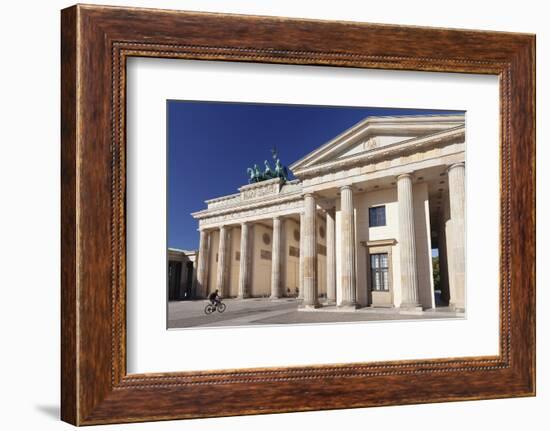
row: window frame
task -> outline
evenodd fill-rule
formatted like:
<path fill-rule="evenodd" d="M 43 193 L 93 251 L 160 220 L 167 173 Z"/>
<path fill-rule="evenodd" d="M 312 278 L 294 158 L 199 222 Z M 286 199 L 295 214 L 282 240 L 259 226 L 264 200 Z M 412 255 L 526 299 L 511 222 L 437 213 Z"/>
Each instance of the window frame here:
<path fill-rule="evenodd" d="M 369 228 L 372 227 L 380 227 L 387 226 L 387 217 L 386 206 L 387 205 L 383 204 L 382 205 L 370 206 L 368 210 L 368 218 Z M 379 210 L 382 209 L 383 213 L 383 223 L 378 224 L 378 221 L 380 217 L 377 211 Z M 374 224 L 373 221 L 377 221 Z M 375 212 L 374 217 L 373 216 L 373 212 L 374 214 Z"/>
<path fill-rule="evenodd" d="M 371 253 L 369 255 L 371 290 L 373 292 L 389 293 L 391 281 L 390 280 L 390 256 L 388 252 L 377 252 Z M 381 283 L 382 289 L 377 289 L 378 284 L 376 281 L 376 275 L 385 273 L 386 274 L 385 279 L 386 283 Z M 382 255 L 385 255 L 386 259 L 386 264 L 383 268 L 380 264 Z M 373 267 L 373 258 L 378 257 L 378 267 Z"/>

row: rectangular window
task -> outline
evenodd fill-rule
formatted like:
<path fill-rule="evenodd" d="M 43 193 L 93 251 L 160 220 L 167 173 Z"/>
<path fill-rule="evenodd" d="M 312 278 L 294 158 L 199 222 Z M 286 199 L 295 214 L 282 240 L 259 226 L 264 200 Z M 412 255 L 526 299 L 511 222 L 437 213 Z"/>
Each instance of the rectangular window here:
<path fill-rule="evenodd" d="M 388 268 L 388 253 L 379 253 L 370 255 L 371 283 L 372 291 L 389 291 Z"/>
<path fill-rule="evenodd" d="M 369 227 L 385 226 L 386 224 L 386 215 L 385 206 L 376 206 L 378 207 L 373 207 L 369 208 Z"/>

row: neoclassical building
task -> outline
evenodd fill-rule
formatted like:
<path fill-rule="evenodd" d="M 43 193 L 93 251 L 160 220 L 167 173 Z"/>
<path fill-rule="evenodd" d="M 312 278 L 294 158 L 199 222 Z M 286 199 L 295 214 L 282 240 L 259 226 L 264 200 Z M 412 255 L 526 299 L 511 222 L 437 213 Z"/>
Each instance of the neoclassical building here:
<path fill-rule="evenodd" d="M 217 288 L 223 297 L 268 297 L 299 296 L 303 308 L 316 308 L 328 304 L 346 308 L 371 307 L 400 307 L 406 309 L 428 309 L 436 307 L 432 262 L 432 249 L 439 251 L 441 298 L 456 310 L 464 310 L 465 294 L 465 115 L 423 115 L 425 116 L 368 117 L 292 164 L 290 168 L 296 179 L 289 181 L 277 178 L 245 185 L 234 194 L 207 200 L 205 209 L 191 214 L 198 221 L 200 236 L 195 290 L 198 297 L 203 297 Z"/>
<path fill-rule="evenodd" d="M 193 288 L 196 287 L 196 252 L 192 250 L 184 250 L 173 248 L 168 248 L 168 301 L 192 299 L 195 295 Z"/>

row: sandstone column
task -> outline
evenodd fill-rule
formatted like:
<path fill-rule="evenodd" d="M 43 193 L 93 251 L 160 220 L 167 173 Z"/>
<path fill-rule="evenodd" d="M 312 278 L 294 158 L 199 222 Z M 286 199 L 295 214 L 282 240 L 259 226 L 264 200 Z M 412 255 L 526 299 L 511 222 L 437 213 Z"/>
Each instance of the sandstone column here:
<path fill-rule="evenodd" d="M 228 230 L 225 226 L 221 226 L 219 234 L 220 234 L 219 241 L 218 255 L 217 276 L 217 282 L 216 287 L 219 291 L 218 294 L 222 297 L 227 294 L 226 290 L 228 278 L 228 261 L 227 256 L 228 242 Z"/>
<path fill-rule="evenodd" d="M 249 296 L 250 264 L 250 260 L 249 251 L 250 247 L 249 242 L 249 223 L 245 222 L 241 224 L 240 261 L 239 283 L 238 290 L 238 298 L 243 299 Z"/>
<path fill-rule="evenodd" d="M 326 247 L 327 251 L 326 256 L 326 272 L 327 294 L 327 303 L 336 303 L 336 261 L 335 238 L 335 211 L 331 209 L 326 212 Z"/>
<path fill-rule="evenodd" d="M 444 202 L 442 207 L 439 212 L 439 228 L 438 239 L 439 259 L 440 273 L 441 297 L 442 302 L 448 305 L 450 297 L 448 270 L 448 265 L 449 257 L 447 251 L 447 236 L 446 232 L 447 230 L 448 210 L 446 202 Z M 448 195 L 443 198 L 448 201 Z"/>
<path fill-rule="evenodd" d="M 298 299 L 303 299 L 304 295 L 303 296 L 304 288 L 304 276 L 303 272 L 304 262 L 304 231 L 305 221 L 304 212 L 300 212 L 300 232 L 299 255 L 299 286 Z"/>
<path fill-rule="evenodd" d="M 197 297 L 206 297 L 208 293 L 207 287 L 208 283 L 208 273 L 209 261 L 208 257 L 209 253 L 209 233 L 204 229 L 200 229 L 199 252 L 197 266 L 196 282 L 197 284 L 196 293 Z"/>
<path fill-rule="evenodd" d="M 303 305 L 308 308 L 314 308 L 319 307 L 317 285 L 317 257 L 316 218 L 316 206 L 315 197 L 310 193 L 304 194 L 304 240 L 303 275 L 304 295 Z"/>
<path fill-rule="evenodd" d="M 413 202 L 412 175 L 407 173 L 397 176 L 399 241 L 400 253 L 401 289 L 402 294 L 401 305 L 402 308 L 416 308 L 421 307 L 419 302 L 416 253 Z"/>
<path fill-rule="evenodd" d="M 449 191 L 450 213 L 450 226 L 451 234 L 447 245 L 451 252 L 449 254 L 448 269 L 450 284 L 450 300 L 449 305 L 453 308 L 460 310 L 464 310 L 465 290 L 465 204 L 465 167 L 464 163 L 458 163 L 450 166 L 448 170 Z"/>
<path fill-rule="evenodd" d="M 282 239 L 281 218 L 277 216 L 273 218 L 273 230 L 272 253 L 271 289 L 271 299 L 278 299 L 281 295 L 280 291 L 281 289 L 281 263 Z"/>
<path fill-rule="evenodd" d="M 347 185 L 340 188 L 341 198 L 341 248 L 340 252 L 341 258 L 341 283 L 342 299 L 339 305 L 343 307 L 356 307 L 356 283 L 355 260 L 355 237 L 353 193 L 351 186 Z"/>

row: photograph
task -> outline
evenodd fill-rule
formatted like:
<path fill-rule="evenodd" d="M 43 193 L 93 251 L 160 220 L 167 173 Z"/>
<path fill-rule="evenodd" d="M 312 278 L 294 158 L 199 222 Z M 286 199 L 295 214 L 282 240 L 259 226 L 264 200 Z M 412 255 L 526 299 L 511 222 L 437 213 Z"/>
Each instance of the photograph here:
<path fill-rule="evenodd" d="M 166 288 L 168 329 L 277 325 L 326 324 L 355 322 L 466 318 L 465 249 L 466 111 L 456 110 L 284 104 L 178 100 L 167 100 L 167 263 L 166 286 L 159 280 L 158 295 Z"/>

